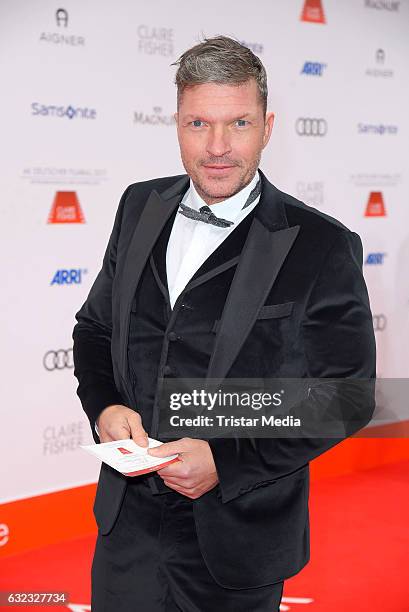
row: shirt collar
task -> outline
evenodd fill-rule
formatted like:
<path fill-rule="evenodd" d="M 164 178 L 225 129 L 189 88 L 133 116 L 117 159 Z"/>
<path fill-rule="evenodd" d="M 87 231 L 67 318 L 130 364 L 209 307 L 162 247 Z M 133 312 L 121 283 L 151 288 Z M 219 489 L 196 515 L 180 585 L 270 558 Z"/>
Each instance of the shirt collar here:
<path fill-rule="evenodd" d="M 238 217 L 251 192 L 255 187 L 260 177 L 257 170 L 250 183 L 236 194 L 220 202 L 211 205 L 210 209 L 216 216 L 224 218 L 233 222 Z M 197 192 L 191 178 L 190 180 L 190 187 L 186 195 L 188 200 L 187 204 L 199 212 L 200 207 L 204 206 L 206 203 Z"/>

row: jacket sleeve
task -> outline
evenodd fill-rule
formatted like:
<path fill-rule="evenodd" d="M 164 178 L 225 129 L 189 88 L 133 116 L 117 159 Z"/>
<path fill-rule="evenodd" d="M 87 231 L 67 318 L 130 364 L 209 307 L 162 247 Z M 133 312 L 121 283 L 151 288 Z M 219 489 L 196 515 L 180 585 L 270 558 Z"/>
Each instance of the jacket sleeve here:
<path fill-rule="evenodd" d="M 224 503 L 249 490 L 284 477 L 305 466 L 308 462 L 366 425 L 371 419 L 375 406 L 376 347 L 368 294 L 362 271 L 363 252 L 360 236 L 344 229 L 339 235 L 329 252 L 311 290 L 302 322 L 302 330 L 305 354 L 308 365 L 308 377 L 312 379 L 332 379 L 311 387 L 311 393 L 290 412 L 298 415 L 307 414 L 317 421 L 331 419 L 335 413 L 339 422 L 347 422 L 342 435 L 338 437 L 258 438 L 214 438 L 209 440 L 219 478 L 222 499 Z"/>
<path fill-rule="evenodd" d="M 96 419 L 104 408 L 113 404 L 123 404 L 124 402 L 116 387 L 114 379 L 111 354 L 112 316 L 112 285 L 115 273 L 118 238 L 120 233 L 124 206 L 131 187 L 130 185 L 123 194 L 119 204 L 110 238 L 104 255 L 102 267 L 91 289 L 87 299 L 76 315 L 77 322 L 73 331 L 73 338 L 74 374 L 78 380 L 77 393 L 80 399 L 84 410 L 90 422 L 92 433 L 95 441 L 99 443 L 99 438 L 94 428 Z"/>

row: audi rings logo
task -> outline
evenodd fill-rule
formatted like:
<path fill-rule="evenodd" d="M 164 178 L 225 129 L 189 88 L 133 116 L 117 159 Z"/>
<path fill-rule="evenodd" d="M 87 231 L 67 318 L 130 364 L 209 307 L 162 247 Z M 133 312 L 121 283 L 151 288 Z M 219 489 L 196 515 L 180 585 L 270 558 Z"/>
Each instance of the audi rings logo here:
<path fill-rule="evenodd" d="M 68 368 L 74 368 L 73 355 L 73 349 L 71 348 L 67 350 L 62 349 L 54 350 L 50 350 L 44 355 L 43 362 L 44 368 L 48 371 L 62 370 Z"/>
<path fill-rule="evenodd" d="M 299 136 L 307 136 L 322 137 L 327 134 L 328 125 L 326 120 L 321 118 L 298 118 L 296 122 L 296 131 Z"/>
<path fill-rule="evenodd" d="M 383 314 L 376 314 L 378 315 L 373 315 L 373 324 L 374 330 L 375 332 L 379 332 L 384 331 L 387 325 L 387 319 L 385 315 Z"/>

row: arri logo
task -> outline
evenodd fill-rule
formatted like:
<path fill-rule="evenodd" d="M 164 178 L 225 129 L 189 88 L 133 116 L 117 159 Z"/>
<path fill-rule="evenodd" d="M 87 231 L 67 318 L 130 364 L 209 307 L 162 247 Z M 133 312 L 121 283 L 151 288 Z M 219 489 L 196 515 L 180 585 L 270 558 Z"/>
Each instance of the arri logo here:
<path fill-rule="evenodd" d="M 386 217 L 386 211 L 384 202 L 382 192 L 371 192 L 368 200 L 365 212 L 365 217 Z"/>
<path fill-rule="evenodd" d="M 385 252 L 375 252 L 373 253 L 369 253 L 365 261 L 365 265 L 383 265 L 386 254 Z"/>
<path fill-rule="evenodd" d="M 46 105 L 35 102 L 31 104 L 32 115 L 37 116 L 42 116 L 73 119 L 96 119 L 96 109 L 85 107 L 75 107 L 71 105 L 67 106 Z"/>
<path fill-rule="evenodd" d="M 303 66 L 302 71 L 301 69 L 301 74 L 303 74 L 311 76 L 322 76 L 324 70 L 327 66 L 327 64 L 325 63 L 314 62 L 306 61 Z"/>
<path fill-rule="evenodd" d="M 321 118 L 298 118 L 296 122 L 296 131 L 298 135 L 303 136 L 307 136 L 322 137 L 326 135 L 328 127 L 326 120 Z"/>
<path fill-rule="evenodd" d="M 322 4 L 322 0 L 305 0 L 302 13 L 300 17 L 301 21 L 316 23 L 325 24 L 326 21 Z"/>
<path fill-rule="evenodd" d="M 70 191 L 60 191 L 56 193 L 47 223 L 85 223 L 85 219 L 82 211 L 80 205 L 76 192 Z"/>
<path fill-rule="evenodd" d="M 50 285 L 77 285 L 82 283 L 83 275 L 87 273 L 87 269 L 58 269 L 55 273 L 51 282 Z"/>

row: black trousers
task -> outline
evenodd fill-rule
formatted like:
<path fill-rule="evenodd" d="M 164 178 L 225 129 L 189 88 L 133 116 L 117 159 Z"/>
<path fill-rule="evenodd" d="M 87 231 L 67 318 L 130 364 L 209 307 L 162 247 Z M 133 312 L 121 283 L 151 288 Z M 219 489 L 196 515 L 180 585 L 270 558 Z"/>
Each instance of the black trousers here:
<path fill-rule="evenodd" d="M 278 612 L 282 594 L 283 582 L 252 589 L 227 589 L 218 584 L 209 572 L 199 549 L 192 509 L 193 501 L 176 492 L 159 495 L 153 495 L 143 476 L 130 480 L 117 521 L 108 535 L 98 535 L 92 566 L 92 612 Z"/>

